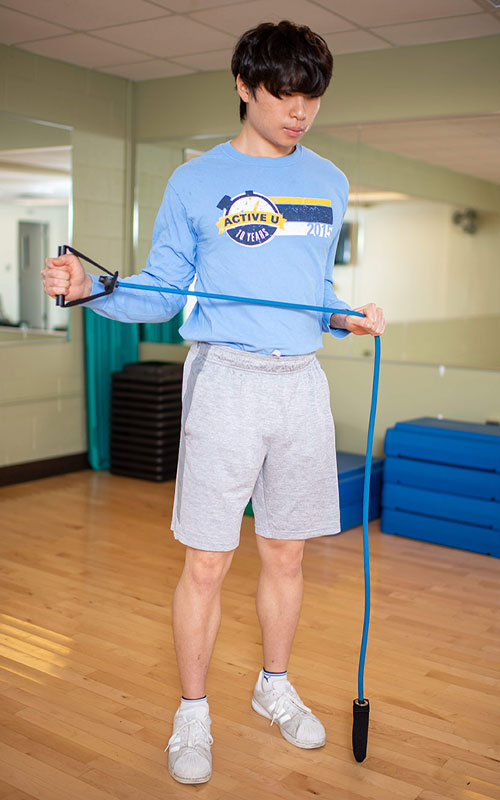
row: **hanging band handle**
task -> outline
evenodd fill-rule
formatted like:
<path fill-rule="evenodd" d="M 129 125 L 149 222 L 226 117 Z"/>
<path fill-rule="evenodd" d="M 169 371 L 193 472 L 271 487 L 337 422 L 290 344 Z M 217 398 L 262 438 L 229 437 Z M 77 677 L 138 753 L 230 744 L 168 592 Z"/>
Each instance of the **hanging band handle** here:
<path fill-rule="evenodd" d="M 64 308 L 79 305 L 99 297 L 112 293 L 117 284 L 118 272 L 112 273 L 104 267 L 69 245 L 63 245 L 58 247 L 58 257 L 65 255 L 68 250 L 80 259 L 85 261 L 97 267 L 102 271 L 107 273 L 107 276 L 99 276 L 99 281 L 104 285 L 104 291 L 100 293 L 65 303 L 65 295 L 56 295 L 56 306 Z"/>
<path fill-rule="evenodd" d="M 61 294 L 62 295 L 56 295 L 56 306 L 63 307 L 65 306 L 65 296 Z M 66 254 L 66 245 L 63 245 L 58 247 L 58 257 L 62 256 Z"/>

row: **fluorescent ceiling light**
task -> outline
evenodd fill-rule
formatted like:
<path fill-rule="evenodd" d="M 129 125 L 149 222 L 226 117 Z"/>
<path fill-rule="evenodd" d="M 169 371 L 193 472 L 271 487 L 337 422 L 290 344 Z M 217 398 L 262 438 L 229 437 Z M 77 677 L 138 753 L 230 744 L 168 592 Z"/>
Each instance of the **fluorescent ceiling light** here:
<path fill-rule="evenodd" d="M 361 191 L 359 192 L 351 192 L 349 195 L 349 205 L 353 205 L 357 203 L 368 203 L 391 202 L 406 201 L 410 199 L 410 198 L 407 194 L 387 191 Z"/>

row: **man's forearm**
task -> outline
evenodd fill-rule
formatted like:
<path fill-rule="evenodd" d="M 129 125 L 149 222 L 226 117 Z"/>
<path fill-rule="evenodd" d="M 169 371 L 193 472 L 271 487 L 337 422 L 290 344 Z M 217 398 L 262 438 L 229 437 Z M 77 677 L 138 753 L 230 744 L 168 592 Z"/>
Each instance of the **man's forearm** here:
<path fill-rule="evenodd" d="M 344 314 L 336 313 L 331 315 L 329 324 L 330 328 L 339 329 L 348 329 L 347 320 L 349 315 Z"/>

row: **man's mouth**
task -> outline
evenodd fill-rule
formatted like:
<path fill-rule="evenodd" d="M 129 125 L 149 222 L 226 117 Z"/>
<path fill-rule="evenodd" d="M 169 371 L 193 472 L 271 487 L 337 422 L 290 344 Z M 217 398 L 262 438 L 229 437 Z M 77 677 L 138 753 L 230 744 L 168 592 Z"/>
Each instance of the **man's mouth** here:
<path fill-rule="evenodd" d="M 305 128 L 298 128 L 290 127 L 286 126 L 284 129 L 286 132 L 293 136 L 297 136 L 302 134 L 305 132 Z"/>

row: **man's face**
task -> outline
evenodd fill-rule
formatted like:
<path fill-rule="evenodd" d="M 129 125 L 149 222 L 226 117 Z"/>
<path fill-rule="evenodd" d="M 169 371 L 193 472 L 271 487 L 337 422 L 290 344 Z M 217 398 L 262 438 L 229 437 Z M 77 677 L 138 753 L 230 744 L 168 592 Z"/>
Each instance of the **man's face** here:
<path fill-rule="evenodd" d="M 247 104 L 247 113 L 245 124 L 250 127 L 263 139 L 272 144 L 277 151 L 289 152 L 310 128 L 320 107 L 320 98 L 307 95 L 296 92 L 290 93 L 284 93 L 278 98 L 273 95 L 262 86 L 257 88 L 254 98 L 245 85 L 239 79 L 238 90 L 240 96 Z"/>

